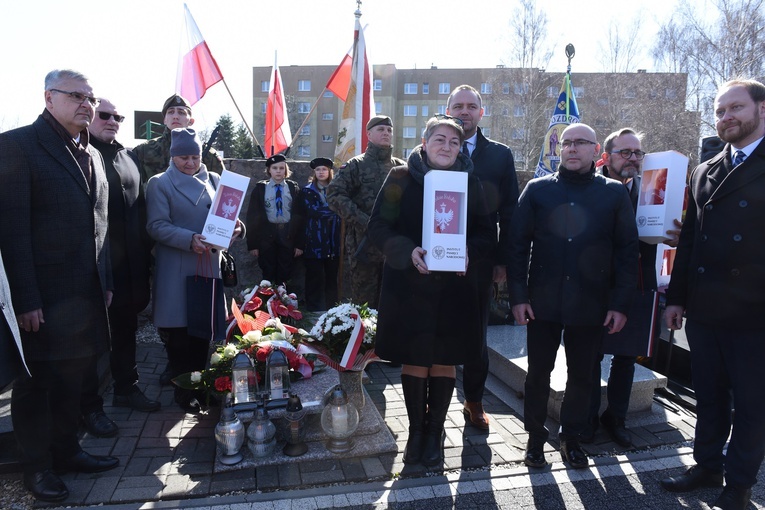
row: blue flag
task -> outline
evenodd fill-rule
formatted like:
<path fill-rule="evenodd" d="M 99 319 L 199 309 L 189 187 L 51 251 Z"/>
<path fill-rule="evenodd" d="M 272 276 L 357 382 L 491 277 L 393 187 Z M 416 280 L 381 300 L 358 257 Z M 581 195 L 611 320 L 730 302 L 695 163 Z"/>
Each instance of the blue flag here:
<path fill-rule="evenodd" d="M 551 119 L 548 129 L 545 135 L 538 165 L 534 177 L 541 177 L 556 172 L 560 161 L 559 140 L 564 129 L 570 124 L 580 122 L 579 113 L 572 87 L 570 79 L 570 74 L 566 73 Z"/>

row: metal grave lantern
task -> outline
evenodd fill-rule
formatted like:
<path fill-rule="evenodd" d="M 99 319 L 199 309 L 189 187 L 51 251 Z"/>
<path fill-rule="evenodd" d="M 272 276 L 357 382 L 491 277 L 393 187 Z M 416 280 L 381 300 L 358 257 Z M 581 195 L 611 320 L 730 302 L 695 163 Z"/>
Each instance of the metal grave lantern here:
<path fill-rule="evenodd" d="M 222 464 L 229 465 L 234 465 L 242 460 L 242 456 L 240 450 L 243 445 L 245 437 L 245 429 L 229 402 L 222 410 L 220 422 L 215 426 L 215 437 L 218 448 L 220 454 L 219 459 Z"/>
<path fill-rule="evenodd" d="M 277 400 L 284 399 L 286 404 L 286 399 L 289 395 L 290 386 L 289 365 L 287 358 L 284 352 L 278 348 L 274 348 L 268 355 L 266 361 L 266 370 L 267 392 L 269 397 L 272 401 Z"/>
<path fill-rule="evenodd" d="M 346 393 L 339 384 L 331 392 L 327 404 L 321 414 L 321 425 L 323 430 L 329 438 L 326 446 L 329 451 L 335 453 L 345 453 L 350 451 L 354 445 L 350 438 L 358 427 L 359 421 L 358 413 L 355 407 L 349 400 Z"/>
<path fill-rule="evenodd" d="M 248 447 L 251 451 L 254 457 L 262 458 L 271 455 L 275 449 L 276 441 L 276 428 L 269 418 L 268 413 L 264 405 L 259 404 L 255 412 L 254 418 L 247 431 Z"/>
<path fill-rule="evenodd" d="M 285 414 L 285 436 L 287 443 L 283 449 L 283 453 L 288 456 L 295 457 L 307 453 L 308 447 L 304 441 L 305 433 L 305 418 L 306 412 L 303 407 L 299 397 L 296 392 L 291 392 L 286 405 Z"/>
<path fill-rule="evenodd" d="M 243 404 L 252 402 L 256 402 L 259 391 L 256 372 L 251 358 L 245 352 L 240 352 L 235 357 L 232 366 L 232 390 L 234 398 L 234 404 Z"/>

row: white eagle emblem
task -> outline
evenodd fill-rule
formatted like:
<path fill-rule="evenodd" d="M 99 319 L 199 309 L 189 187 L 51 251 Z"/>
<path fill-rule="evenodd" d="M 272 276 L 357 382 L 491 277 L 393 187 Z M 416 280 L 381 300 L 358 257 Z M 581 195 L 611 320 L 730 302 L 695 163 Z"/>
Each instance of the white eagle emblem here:
<path fill-rule="evenodd" d="M 454 216 L 454 211 L 452 210 L 446 211 L 446 204 L 442 202 L 440 205 L 441 211 L 435 210 L 435 219 L 437 226 L 437 231 L 440 232 L 444 230 L 449 224 L 452 220 Z"/>
<path fill-rule="evenodd" d="M 230 197 L 227 202 L 221 205 L 221 209 L 223 214 L 223 217 L 227 218 L 231 218 L 235 214 L 237 207 L 233 202 L 233 201 Z"/>

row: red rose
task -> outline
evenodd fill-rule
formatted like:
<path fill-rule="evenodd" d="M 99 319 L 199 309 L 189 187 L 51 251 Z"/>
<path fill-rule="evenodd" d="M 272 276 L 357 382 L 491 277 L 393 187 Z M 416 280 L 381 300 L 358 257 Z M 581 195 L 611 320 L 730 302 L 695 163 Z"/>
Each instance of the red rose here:
<path fill-rule="evenodd" d="M 232 383 L 230 377 L 226 376 L 223 376 L 216 379 L 214 383 L 216 391 L 222 392 L 227 391 L 231 391 L 232 387 Z"/>
<path fill-rule="evenodd" d="M 256 360 L 261 363 L 265 363 L 268 355 L 270 352 L 270 347 L 262 347 L 260 348 L 259 348 L 256 354 Z"/>

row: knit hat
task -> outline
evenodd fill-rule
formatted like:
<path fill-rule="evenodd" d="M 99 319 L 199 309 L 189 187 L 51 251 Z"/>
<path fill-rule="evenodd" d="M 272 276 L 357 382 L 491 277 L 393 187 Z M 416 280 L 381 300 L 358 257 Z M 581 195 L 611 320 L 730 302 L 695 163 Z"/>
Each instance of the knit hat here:
<path fill-rule="evenodd" d="M 162 116 L 164 117 L 168 109 L 172 107 L 183 107 L 191 111 L 191 104 L 183 97 L 179 95 L 175 94 L 167 99 L 164 104 L 162 110 Z"/>
<path fill-rule="evenodd" d="M 171 135 L 171 140 L 170 155 L 173 157 L 178 156 L 201 155 L 202 151 L 202 145 L 194 129 L 190 128 L 177 128 L 172 130 Z"/>
<path fill-rule="evenodd" d="M 369 120 L 366 126 L 366 130 L 368 131 L 378 125 L 392 126 L 392 122 L 390 117 L 383 115 L 376 115 Z"/>

